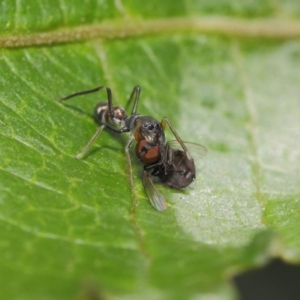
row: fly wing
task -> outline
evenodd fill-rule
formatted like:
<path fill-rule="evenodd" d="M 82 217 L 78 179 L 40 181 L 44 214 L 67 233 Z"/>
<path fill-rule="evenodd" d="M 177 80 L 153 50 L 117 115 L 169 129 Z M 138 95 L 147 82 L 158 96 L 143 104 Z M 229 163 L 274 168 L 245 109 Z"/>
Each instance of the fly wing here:
<path fill-rule="evenodd" d="M 202 158 L 202 157 L 206 156 L 207 152 L 207 149 L 203 146 L 199 144 L 190 142 L 184 142 L 184 143 L 187 148 L 189 152 L 192 157 Z M 172 141 L 168 141 L 168 144 L 172 149 L 177 150 L 183 150 L 180 144 L 177 140 L 170 140 Z"/>
<path fill-rule="evenodd" d="M 167 206 L 167 204 L 164 197 L 156 188 L 148 172 L 144 170 L 143 175 L 143 185 L 145 189 L 147 196 L 151 204 L 155 209 L 159 211 L 163 211 L 166 210 Z"/>

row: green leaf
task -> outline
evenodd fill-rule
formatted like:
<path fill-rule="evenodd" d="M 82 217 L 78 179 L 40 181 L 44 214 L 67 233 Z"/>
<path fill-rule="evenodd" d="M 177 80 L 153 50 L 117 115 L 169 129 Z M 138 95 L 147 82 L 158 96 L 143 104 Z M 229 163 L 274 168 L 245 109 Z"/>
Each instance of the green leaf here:
<path fill-rule="evenodd" d="M 238 4 L 232 1 L 210 2 L 172 1 L 149 1 L 145 6 L 136 1 L 89 1 L 85 2 L 43 1 L 43 3 L 2 1 L 0 20 L 1 27 L 0 94 L 0 246 L 1 252 L 0 265 L 1 299 L 94 299 L 93 294 L 102 299 L 233 299 L 236 293 L 229 283 L 231 276 L 239 271 L 259 266 L 273 256 L 282 257 L 289 261 L 300 262 L 299 215 L 300 211 L 299 92 L 300 71 L 299 6 L 293 1 Z M 167 199 L 168 209 L 163 213 L 156 212 L 148 202 L 141 181 L 142 166 L 132 153 L 134 189 L 130 188 L 128 166 L 124 152 L 127 136 L 102 132 L 83 160 L 73 160 L 98 128 L 92 117 L 94 104 L 107 99 L 104 91 L 72 99 L 62 104 L 54 99 L 80 91 L 103 85 L 111 87 L 114 103 L 124 106 L 133 87 L 138 84 L 142 87 L 139 113 L 160 119 L 167 115 L 183 140 L 202 144 L 209 150 L 206 159 L 194 156 L 197 166 L 197 181 L 183 191 L 174 191 L 157 183 L 157 187 Z M 168 138 L 172 139 L 171 133 L 167 130 Z"/>

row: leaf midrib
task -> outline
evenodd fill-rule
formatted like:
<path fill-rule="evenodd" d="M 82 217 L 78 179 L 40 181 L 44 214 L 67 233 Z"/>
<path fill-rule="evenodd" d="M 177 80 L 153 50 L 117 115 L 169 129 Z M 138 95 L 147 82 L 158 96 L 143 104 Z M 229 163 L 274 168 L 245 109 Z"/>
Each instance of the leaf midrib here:
<path fill-rule="evenodd" d="M 71 43 L 98 38 L 111 39 L 118 39 L 155 34 L 178 33 L 182 32 L 207 33 L 219 34 L 227 36 L 278 39 L 287 39 L 300 37 L 300 21 L 295 21 L 280 19 L 242 19 L 223 17 L 209 16 L 211 17 L 192 18 L 188 17 L 176 18 L 167 18 L 151 20 L 106 21 L 100 24 L 71 27 L 66 27 L 45 32 L 36 33 L 25 35 L 13 35 L 0 38 L 0 48 L 14 48 L 56 44 Z"/>

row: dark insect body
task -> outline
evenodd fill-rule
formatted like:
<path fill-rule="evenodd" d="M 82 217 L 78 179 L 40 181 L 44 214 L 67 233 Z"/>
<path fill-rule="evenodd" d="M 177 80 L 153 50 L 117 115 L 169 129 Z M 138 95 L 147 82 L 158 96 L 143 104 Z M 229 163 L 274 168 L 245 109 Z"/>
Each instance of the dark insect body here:
<path fill-rule="evenodd" d="M 94 110 L 94 116 L 96 120 L 100 125 L 96 132 L 82 151 L 74 158 L 79 159 L 84 155 L 90 146 L 104 128 L 115 133 L 121 133 L 130 132 L 130 137 L 126 145 L 125 150 L 129 165 L 131 187 L 133 187 L 132 170 L 129 148 L 135 140 L 136 141 L 135 154 L 144 165 L 143 180 L 143 184 L 148 198 L 153 207 L 159 211 L 163 211 L 168 207 L 164 197 L 156 188 L 152 180 L 151 176 L 158 177 L 166 186 L 176 189 L 181 189 L 186 187 L 192 183 L 196 177 L 195 165 L 193 160 L 183 141 L 182 141 L 169 121 L 165 116 L 160 122 L 149 116 L 144 116 L 137 113 L 138 103 L 141 90 L 139 86 L 135 86 L 131 94 L 126 107 L 126 109 L 134 98 L 134 102 L 131 114 L 128 116 L 125 109 L 121 107 L 112 105 L 112 96 L 110 88 L 101 86 L 90 90 L 78 92 L 58 100 L 63 101 L 76 96 L 83 95 L 99 91 L 105 88 L 107 93 L 107 101 L 97 104 Z M 175 137 L 182 150 L 175 149 L 167 142 L 164 130 L 167 124 Z M 203 146 L 197 145 L 203 152 L 207 151 Z"/>
<path fill-rule="evenodd" d="M 177 189 L 181 189 L 186 187 L 194 181 L 196 177 L 195 166 L 194 161 L 189 159 L 184 151 L 180 150 L 172 150 L 173 154 L 172 152 L 173 157 L 172 162 L 166 166 L 159 166 L 153 170 L 151 174 L 160 178 L 163 183 L 167 186 L 171 188 Z"/>

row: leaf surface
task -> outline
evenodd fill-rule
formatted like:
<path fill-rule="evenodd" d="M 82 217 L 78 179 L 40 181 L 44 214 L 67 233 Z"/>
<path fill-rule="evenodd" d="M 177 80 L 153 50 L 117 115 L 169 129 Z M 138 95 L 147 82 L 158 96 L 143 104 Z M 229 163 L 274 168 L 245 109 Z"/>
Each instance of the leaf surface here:
<path fill-rule="evenodd" d="M 294 38 L 276 39 L 276 27 L 273 31 L 274 39 L 261 39 L 260 35 L 243 38 L 229 27 L 226 35 L 216 24 L 227 26 L 232 21 L 256 23 L 258 18 L 275 21 L 279 10 L 283 17 L 278 20 L 291 27 L 284 17 L 294 18 L 296 27 L 300 9 L 293 0 L 275 4 L 268 1 L 244 5 L 230 1 L 199 3 L 192 1 L 164 2 L 152 1 L 142 6 L 136 1 L 90 1 L 83 1 L 19 2 L 3 1 L 0 20 L 3 31 L 1 35 L 0 86 L 0 212 L 1 252 L 0 265 L 1 299 L 91 299 L 94 292 L 102 299 L 198 299 L 233 299 L 235 294 L 228 281 L 235 272 L 259 266 L 272 256 L 279 256 L 298 263 L 300 256 L 299 218 L 300 206 L 300 151 L 299 120 L 300 42 L 294 32 Z M 102 132 L 83 160 L 74 160 L 74 156 L 84 147 L 97 128 L 92 116 L 95 104 L 107 99 L 104 91 L 72 99 L 62 104 L 54 100 L 59 97 L 103 85 L 111 87 L 115 104 L 124 106 L 133 87 L 138 84 L 142 87 L 139 113 L 160 119 L 167 115 L 183 140 L 203 144 L 209 150 L 205 158 L 194 156 L 197 166 L 197 181 L 184 191 L 175 191 L 156 184 L 166 198 L 169 206 L 164 213 L 157 212 L 149 204 L 141 183 L 141 165 L 132 153 L 134 189 L 130 189 L 128 165 L 124 152 L 128 136 Z M 83 29 L 77 43 L 74 32 L 83 25 L 90 29 L 106 25 L 111 29 L 101 40 L 98 33 L 93 36 Z M 190 19 L 201 21 L 203 16 L 208 28 L 188 26 Z M 149 29 L 158 20 L 162 21 L 155 32 Z M 166 30 L 166 24 L 174 22 L 179 26 Z M 64 43 L 60 44 L 60 30 L 65 33 Z M 124 39 L 120 39 L 120 29 L 124 26 Z M 128 24 L 136 24 L 133 31 L 129 31 Z M 139 34 L 139 24 L 147 29 Z M 173 139 L 171 132 L 167 130 L 168 139 Z M 21 47 L 25 37 L 28 46 Z"/>

